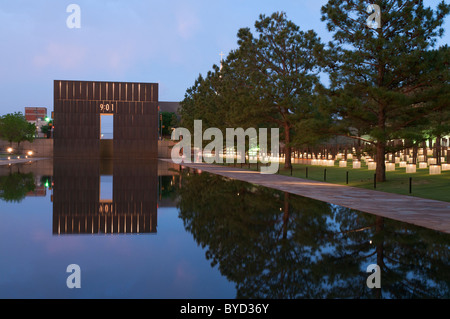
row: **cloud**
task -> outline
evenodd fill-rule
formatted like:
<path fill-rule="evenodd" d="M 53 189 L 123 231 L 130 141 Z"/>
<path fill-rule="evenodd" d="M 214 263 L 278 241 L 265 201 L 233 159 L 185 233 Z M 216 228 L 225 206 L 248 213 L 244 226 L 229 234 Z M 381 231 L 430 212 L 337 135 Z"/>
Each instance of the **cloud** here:
<path fill-rule="evenodd" d="M 41 54 L 36 55 L 33 59 L 33 64 L 37 69 L 45 68 L 51 66 L 59 68 L 63 70 L 68 70 L 75 69 L 82 65 L 87 55 L 87 48 L 77 45 L 73 45 L 61 43 L 50 42 L 45 48 Z"/>
<path fill-rule="evenodd" d="M 177 31 L 179 36 L 184 39 L 187 40 L 193 37 L 200 29 L 200 20 L 195 12 L 191 11 L 193 10 L 183 7 L 177 10 L 176 15 Z"/>

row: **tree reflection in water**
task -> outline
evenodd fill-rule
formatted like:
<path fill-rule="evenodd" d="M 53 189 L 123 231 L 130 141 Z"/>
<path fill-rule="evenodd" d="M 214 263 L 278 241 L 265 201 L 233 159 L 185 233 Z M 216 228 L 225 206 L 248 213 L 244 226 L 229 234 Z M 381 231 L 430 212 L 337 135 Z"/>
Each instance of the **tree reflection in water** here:
<path fill-rule="evenodd" d="M 450 281 L 448 269 L 450 235 L 400 222 L 259 186 L 204 173 L 200 174 L 183 171 L 178 195 L 180 215 L 186 229 L 191 232 L 197 243 L 206 249 L 206 257 L 213 267 L 217 265 L 221 273 L 236 284 L 237 298 L 270 298 L 274 299 L 297 298 L 450 298 Z M 378 264 L 381 268 L 381 289 L 369 289 L 365 283 L 369 275 L 366 270 L 370 264 Z"/>
<path fill-rule="evenodd" d="M 0 176 L 0 200 L 3 200 L 7 202 L 21 202 L 26 196 L 26 194 L 35 190 L 35 186 L 34 177 L 33 173 L 26 173 L 28 174 L 17 172 L 10 172 L 9 174 L 4 176 Z"/>

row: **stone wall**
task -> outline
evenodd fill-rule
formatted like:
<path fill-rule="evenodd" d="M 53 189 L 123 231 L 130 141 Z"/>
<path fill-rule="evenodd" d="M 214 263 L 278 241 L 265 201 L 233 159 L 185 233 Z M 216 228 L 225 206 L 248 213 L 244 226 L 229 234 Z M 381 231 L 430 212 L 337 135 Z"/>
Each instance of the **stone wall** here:
<path fill-rule="evenodd" d="M 15 153 L 24 154 L 25 156 L 29 150 L 33 151 L 33 156 L 36 157 L 49 157 L 49 158 L 53 157 L 53 139 L 35 139 L 32 143 L 28 142 L 21 142 L 18 149 L 18 144 L 13 142 L 11 147 L 13 148 Z M 10 145 L 9 141 L 0 140 L 0 152 L 6 152 L 6 150 Z"/>
<path fill-rule="evenodd" d="M 176 143 L 170 140 L 162 140 L 158 141 L 158 158 L 171 158 L 171 152 L 172 148 Z"/>
<path fill-rule="evenodd" d="M 36 139 L 33 143 L 25 142 L 20 143 L 19 153 L 24 154 L 31 150 L 34 153 L 33 157 L 44 157 L 53 158 L 53 139 Z M 158 141 L 158 158 L 171 158 L 171 149 L 175 142 L 168 140 L 164 140 L 162 141 Z M 11 145 L 6 141 L 0 140 L 0 152 L 6 152 L 6 149 Z M 17 143 L 12 143 L 12 148 L 17 152 Z"/>

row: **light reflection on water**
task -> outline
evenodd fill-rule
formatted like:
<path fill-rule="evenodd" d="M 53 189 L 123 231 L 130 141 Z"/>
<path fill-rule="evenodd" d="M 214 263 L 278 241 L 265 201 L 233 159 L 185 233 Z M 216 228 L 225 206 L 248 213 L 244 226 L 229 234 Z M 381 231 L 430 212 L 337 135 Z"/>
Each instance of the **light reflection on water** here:
<path fill-rule="evenodd" d="M 448 273 L 449 235 L 278 191 L 204 173 L 198 174 L 159 162 L 146 163 L 140 162 L 56 161 L 12 168 L 0 167 L 0 246 L 0 298 L 295 298 L 448 298 L 450 294 Z M 368 289 L 366 267 L 371 264 L 380 264 L 382 269 L 382 289 Z M 81 266 L 81 289 L 68 289 L 66 267 L 74 263 Z M 107 196 L 102 188 L 108 186 Z"/>

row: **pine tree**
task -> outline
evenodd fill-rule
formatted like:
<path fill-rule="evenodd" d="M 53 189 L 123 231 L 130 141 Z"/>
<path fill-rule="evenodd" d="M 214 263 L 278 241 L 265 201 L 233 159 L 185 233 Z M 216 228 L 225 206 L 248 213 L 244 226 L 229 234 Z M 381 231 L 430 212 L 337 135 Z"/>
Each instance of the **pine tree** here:
<path fill-rule="evenodd" d="M 450 107 L 449 103 L 450 99 L 450 48 L 446 45 L 434 50 L 428 52 L 427 60 L 429 61 L 430 71 L 438 73 L 439 81 L 435 86 L 437 92 L 430 102 L 434 111 L 427 115 L 424 125 L 424 137 L 427 139 L 436 140 L 435 151 L 435 155 L 438 165 L 442 164 L 440 159 L 447 154 L 441 154 L 441 138 L 446 135 L 450 134 Z M 438 92 L 437 89 L 441 89 Z"/>
<path fill-rule="evenodd" d="M 277 12 L 268 17 L 260 14 L 260 18 L 255 24 L 257 35 L 253 35 L 249 28 L 241 28 L 238 33 L 238 49 L 230 53 L 222 69 L 223 93 L 230 108 L 230 117 L 238 123 L 243 124 L 269 127 L 273 126 L 281 128 L 286 155 L 285 168 L 291 168 L 291 150 L 295 123 L 301 119 L 297 115 L 302 114 L 306 119 L 311 113 L 313 92 L 319 81 L 319 69 L 315 56 L 322 48 L 319 38 L 313 30 L 303 31 L 294 23 L 286 18 L 286 14 Z"/>
<path fill-rule="evenodd" d="M 376 149 L 377 181 L 382 182 L 386 180 L 385 167 L 385 157 L 388 141 L 402 137 L 405 133 L 418 125 L 422 119 L 439 107 L 429 102 L 439 91 L 439 76 L 436 71 L 431 73 L 425 57 L 427 52 L 435 46 L 436 39 L 442 36 L 444 18 L 449 12 L 450 6 L 442 1 L 435 10 L 424 7 L 423 1 L 379 0 L 374 2 L 380 9 L 380 25 L 369 23 L 372 12 L 367 10 L 368 1 L 358 0 L 330 0 L 322 9 L 322 20 L 327 22 L 328 30 L 334 33 L 327 52 L 323 59 L 329 73 L 333 110 L 340 121 L 340 126 L 346 128 L 349 136 L 360 139 L 363 134 L 370 136 L 368 141 Z M 354 131 L 355 126 L 361 129 Z"/>
<path fill-rule="evenodd" d="M 181 126 L 188 129 L 193 133 L 195 120 L 203 120 L 203 128 L 215 127 L 224 130 L 230 123 L 227 122 L 227 114 L 228 110 L 226 105 L 221 102 L 223 98 L 218 92 L 220 89 L 220 83 L 217 83 L 219 76 L 217 66 L 213 65 L 213 71 L 209 71 L 205 77 L 200 74 L 193 86 L 187 89 L 179 111 L 181 116 L 180 125 Z"/>

